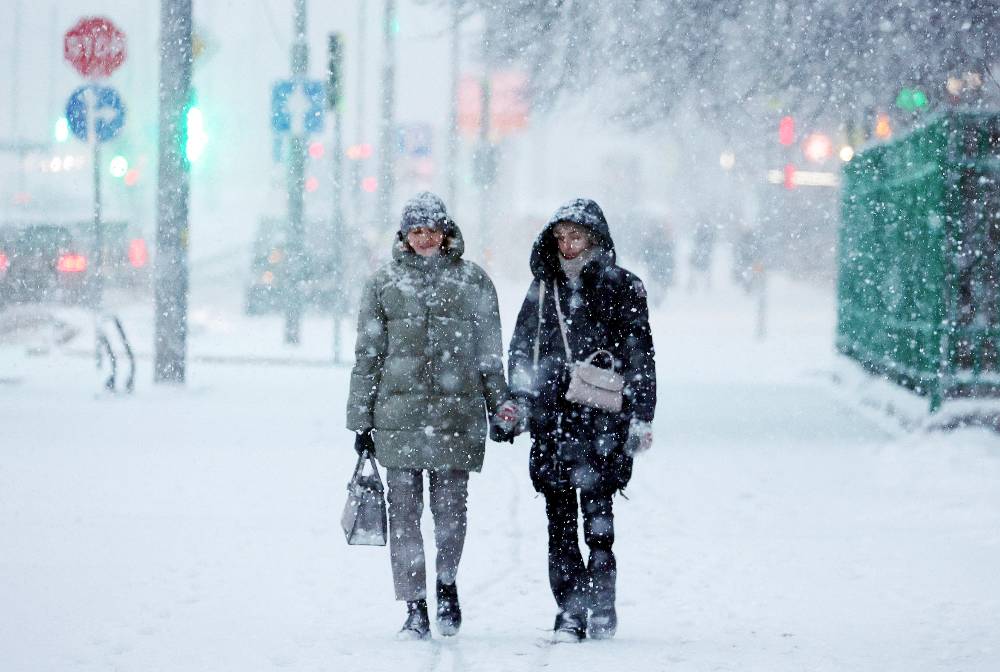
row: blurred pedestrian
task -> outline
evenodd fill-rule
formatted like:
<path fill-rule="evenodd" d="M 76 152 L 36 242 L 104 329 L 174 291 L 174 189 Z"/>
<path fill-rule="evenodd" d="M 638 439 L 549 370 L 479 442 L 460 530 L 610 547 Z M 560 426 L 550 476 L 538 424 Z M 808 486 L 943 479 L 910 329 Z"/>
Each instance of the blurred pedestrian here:
<path fill-rule="evenodd" d="M 598 639 L 614 637 L 617 626 L 613 512 L 613 496 L 628 484 L 633 470 L 633 454 L 650 448 L 656 395 L 654 354 L 644 285 L 639 278 L 616 264 L 615 248 L 604 214 L 596 202 L 579 198 L 560 207 L 536 239 L 530 260 L 533 279 L 520 311 L 509 352 L 511 390 L 533 437 L 528 468 L 534 488 L 544 496 L 548 521 L 548 557 L 550 586 L 558 608 L 554 626 L 555 641 L 579 641 L 588 636 Z M 597 353 L 614 361 L 608 362 L 624 385 L 619 397 L 606 399 L 604 408 L 566 399 L 579 381 L 571 369 Z M 590 552 L 586 564 L 580 551 L 577 519 L 582 510 L 584 538 Z M 613 373 L 589 371 L 613 381 Z"/>
<path fill-rule="evenodd" d="M 420 526 L 423 507 L 424 472 L 428 477 L 436 547 L 437 626 L 441 635 L 456 635 L 462 622 L 456 580 L 467 528 L 467 485 L 470 472 L 479 472 L 483 464 L 487 431 L 487 412 L 499 423 L 515 421 L 503 373 L 500 317 L 494 285 L 480 266 L 462 259 L 464 244 L 460 229 L 448 216 L 443 202 L 435 195 L 423 191 L 405 204 L 390 261 L 367 282 L 360 304 L 354 366 L 347 409 L 347 427 L 357 433 L 355 450 L 373 452 L 387 473 L 390 555 L 396 598 L 407 604 L 407 617 L 398 636 L 403 639 L 430 638 L 424 546 Z"/>
<path fill-rule="evenodd" d="M 690 271 L 688 287 L 688 291 L 694 291 L 699 284 L 703 284 L 706 290 L 710 288 L 711 282 L 711 274 L 712 256 L 715 243 L 715 226 L 708 218 L 699 218 L 693 234 L 690 258 Z"/>

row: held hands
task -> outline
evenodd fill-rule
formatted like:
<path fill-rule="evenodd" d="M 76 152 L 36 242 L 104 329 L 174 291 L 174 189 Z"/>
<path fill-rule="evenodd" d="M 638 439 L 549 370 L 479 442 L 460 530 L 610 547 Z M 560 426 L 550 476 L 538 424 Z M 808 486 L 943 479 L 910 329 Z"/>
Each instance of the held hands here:
<path fill-rule="evenodd" d="M 374 457 L 375 453 L 375 449 L 374 442 L 371 435 L 371 430 L 361 432 L 357 432 L 354 447 L 360 458 L 364 457 L 366 452 Z"/>
<path fill-rule="evenodd" d="M 527 421 L 527 413 L 525 408 L 509 398 L 500 405 L 491 421 L 491 438 L 497 442 L 507 441 L 512 443 L 515 437 L 526 429 Z"/>
<path fill-rule="evenodd" d="M 629 455 L 633 456 L 639 453 L 645 452 L 651 448 L 653 440 L 652 427 L 652 423 L 640 421 L 633 419 L 630 424 L 628 437 L 625 444 L 625 452 Z"/>

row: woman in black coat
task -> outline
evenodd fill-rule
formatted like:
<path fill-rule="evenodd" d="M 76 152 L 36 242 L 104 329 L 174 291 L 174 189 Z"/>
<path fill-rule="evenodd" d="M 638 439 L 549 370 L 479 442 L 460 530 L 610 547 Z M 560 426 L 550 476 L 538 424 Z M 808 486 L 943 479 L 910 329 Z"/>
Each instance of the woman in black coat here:
<path fill-rule="evenodd" d="M 613 495 L 629 484 L 634 454 L 652 445 L 651 427 L 656 399 L 654 355 L 645 290 L 640 278 L 616 265 L 614 245 L 603 212 L 594 200 L 576 199 L 559 208 L 536 240 L 531 257 L 533 280 L 519 314 L 509 353 L 511 390 L 531 433 L 530 475 L 535 489 L 545 496 L 548 521 L 550 584 L 559 609 L 555 623 L 555 639 L 562 641 L 613 637 L 616 629 L 615 594 L 616 564 L 613 552 Z M 599 349 L 612 354 L 614 370 L 625 378 L 621 412 L 609 412 L 565 400 L 570 379 L 566 348 L 567 342 L 574 362 L 583 360 Z M 583 514 L 585 540 L 591 552 L 586 565 L 578 547 L 578 505 Z M 560 310 L 566 329 L 560 329 Z"/>

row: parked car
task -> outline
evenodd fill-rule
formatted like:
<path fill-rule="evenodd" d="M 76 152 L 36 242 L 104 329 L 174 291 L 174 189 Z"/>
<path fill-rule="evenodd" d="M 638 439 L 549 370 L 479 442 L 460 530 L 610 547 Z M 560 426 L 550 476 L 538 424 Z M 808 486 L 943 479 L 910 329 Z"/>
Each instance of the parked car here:
<path fill-rule="evenodd" d="M 93 225 L 89 223 L 32 223 L 10 225 L 0 228 L 0 304 L 38 302 L 85 303 L 94 297 L 96 270 L 94 255 Z M 149 253 L 144 238 L 132 234 L 125 222 L 110 222 L 103 225 L 103 277 L 105 286 L 144 287 L 149 284 Z"/>
<path fill-rule="evenodd" d="M 11 275 L 9 274 L 10 262 L 13 255 L 13 240 L 14 236 L 12 231 L 0 230 L 0 307 L 2 307 L 10 301 L 11 292 L 9 284 Z"/>
<path fill-rule="evenodd" d="M 64 226 L 37 224 L 20 228 L 8 236 L 7 269 L 5 273 L 5 302 L 17 303 L 51 301 L 77 303 L 85 299 L 88 286 L 88 260 L 83 246 L 73 236 L 69 228 Z"/>
<path fill-rule="evenodd" d="M 304 247 L 297 268 L 289 257 L 284 219 L 264 218 L 259 223 L 252 250 L 249 284 L 246 289 L 245 312 L 249 315 L 283 312 L 290 294 L 290 289 L 297 276 L 305 306 L 329 312 L 336 309 L 339 303 L 349 292 L 347 280 L 337 283 L 336 260 L 326 229 L 327 221 L 314 220 L 306 223 Z M 351 251 L 345 247 L 341 249 L 346 268 L 351 257 Z"/>

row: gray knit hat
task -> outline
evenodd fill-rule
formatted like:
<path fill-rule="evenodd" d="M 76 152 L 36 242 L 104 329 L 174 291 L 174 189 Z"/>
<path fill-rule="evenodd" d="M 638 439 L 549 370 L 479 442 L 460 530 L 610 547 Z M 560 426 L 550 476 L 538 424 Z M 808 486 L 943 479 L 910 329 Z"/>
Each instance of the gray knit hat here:
<path fill-rule="evenodd" d="M 400 224 L 400 232 L 405 235 L 413 228 L 423 227 L 448 231 L 449 221 L 445 205 L 441 198 L 430 192 L 425 191 L 417 194 L 406 202 L 403 208 Z"/>

